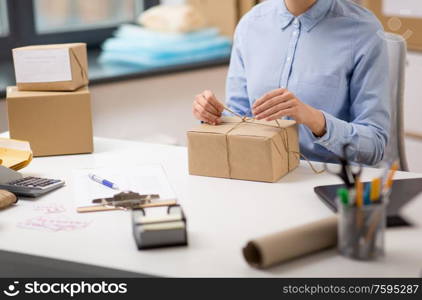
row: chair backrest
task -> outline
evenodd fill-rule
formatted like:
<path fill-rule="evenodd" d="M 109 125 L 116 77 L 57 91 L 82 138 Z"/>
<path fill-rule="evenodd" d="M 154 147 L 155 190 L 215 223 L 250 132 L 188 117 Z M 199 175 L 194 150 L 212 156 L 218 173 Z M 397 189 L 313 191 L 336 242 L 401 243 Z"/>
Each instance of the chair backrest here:
<path fill-rule="evenodd" d="M 403 116 L 404 89 L 405 83 L 405 72 L 407 48 L 405 39 L 402 36 L 390 33 L 386 33 L 385 36 L 387 41 L 389 60 L 389 73 L 390 93 L 391 115 L 391 127 L 389 144 L 387 146 L 385 157 L 387 159 L 398 159 L 400 164 L 400 169 L 404 171 L 408 171 L 408 167 L 405 150 Z"/>

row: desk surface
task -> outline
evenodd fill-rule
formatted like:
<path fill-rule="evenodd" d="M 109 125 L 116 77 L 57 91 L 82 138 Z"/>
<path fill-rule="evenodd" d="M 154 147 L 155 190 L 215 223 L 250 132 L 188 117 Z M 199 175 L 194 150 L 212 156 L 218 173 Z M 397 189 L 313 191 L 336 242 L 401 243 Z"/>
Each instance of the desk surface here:
<path fill-rule="evenodd" d="M 17 206 L 0 213 L 0 250 L 29 254 L 145 274 L 162 276 L 193 277 L 203 276 L 212 277 L 328 277 L 345 276 L 358 277 L 387 276 L 392 277 L 419 276 L 422 266 L 422 248 L 421 229 L 389 229 L 386 235 L 387 256 L 379 261 L 368 263 L 352 261 L 337 255 L 336 250 L 329 250 L 299 259 L 268 270 L 257 270 L 248 266 L 242 257 L 241 249 L 250 239 L 329 216 L 333 213 L 321 203 L 313 191 L 313 186 L 338 183 L 338 179 L 328 174 L 315 175 L 305 163 L 279 182 L 274 184 L 189 176 L 187 169 L 187 148 L 107 139 L 95 138 L 95 154 L 86 155 L 37 158 L 22 172 L 26 175 L 34 175 L 65 179 L 68 186 L 36 200 L 21 200 Z M 29 218 L 38 216 L 40 207 L 57 204 L 62 205 L 67 209 L 66 218 L 73 219 L 82 217 L 76 213 L 72 187 L 72 170 L 79 168 L 93 168 L 134 162 L 138 164 L 147 163 L 159 163 L 163 165 L 185 211 L 188 219 L 189 246 L 145 251 L 137 251 L 132 234 L 130 212 L 121 211 L 86 215 L 90 223 L 85 229 L 66 232 L 50 232 L 20 228 L 18 224 Z M 399 172 L 396 178 L 414 178 L 422 175 Z M 368 168 L 363 175 L 371 176 L 376 171 Z"/>

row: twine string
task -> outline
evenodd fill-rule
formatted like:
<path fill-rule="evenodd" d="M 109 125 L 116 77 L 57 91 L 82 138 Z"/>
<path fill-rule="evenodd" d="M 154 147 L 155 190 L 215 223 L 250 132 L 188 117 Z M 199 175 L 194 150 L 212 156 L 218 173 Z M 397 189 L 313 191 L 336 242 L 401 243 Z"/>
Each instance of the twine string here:
<path fill-rule="evenodd" d="M 77 63 L 80 69 L 82 78 L 84 79 L 88 79 L 88 75 L 87 75 L 85 70 L 82 64 L 78 58 L 77 56 L 71 48 L 70 51 L 70 52 Z"/>
<path fill-rule="evenodd" d="M 290 171 L 290 154 L 294 154 L 299 158 L 303 158 L 307 163 L 315 174 L 321 174 L 325 172 L 325 169 L 317 170 L 312 163 L 306 156 L 301 153 L 297 151 L 290 150 L 288 142 L 289 141 L 288 136 L 287 129 L 280 124 L 279 120 L 275 120 L 277 125 L 278 126 L 273 126 L 268 124 L 256 123 L 256 118 L 252 118 L 245 116 L 240 115 L 224 105 L 225 110 L 239 118 L 241 121 L 239 122 L 232 128 L 228 131 L 226 137 L 226 142 L 228 146 L 228 134 L 239 126 L 243 123 L 257 124 L 263 126 L 267 126 L 281 129 L 280 134 L 281 139 L 283 147 L 287 155 L 288 171 Z M 281 158 L 282 156 L 282 152 L 274 141 L 272 142 Z M 229 151 L 227 151 L 227 158 L 229 169 L 229 178 L 231 175 Z"/>

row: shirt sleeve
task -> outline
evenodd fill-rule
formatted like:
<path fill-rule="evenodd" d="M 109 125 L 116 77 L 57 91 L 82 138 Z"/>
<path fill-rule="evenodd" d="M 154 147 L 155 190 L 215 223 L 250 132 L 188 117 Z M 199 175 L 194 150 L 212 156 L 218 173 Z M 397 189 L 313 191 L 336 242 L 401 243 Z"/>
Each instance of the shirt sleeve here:
<path fill-rule="evenodd" d="M 357 50 L 354 56 L 354 68 L 350 78 L 349 90 L 350 98 L 350 110 L 351 120 L 348 122 L 337 118 L 328 113 L 323 111 L 326 121 L 326 134 L 322 137 L 315 141 L 337 155 L 343 155 L 343 145 L 348 144 L 352 145 L 348 154 L 350 160 L 367 165 L 374 165 L 383 159 L 386 146 L 388 141 L 390 129 L 390 114 L 388 72 L 388 56 L 386 43 L 382 29 L 378 29 L 365 40 L 357 45 Z"/>
<path fill-rule="evenodd" d="M 241 33 L 245 24 L 243 19 L 238 26 L 235 34 L 229 69 L 226 84 L 226 103 L 229 108 L 240 115 L 245 116 L 252 116 L 251 107 L 249 100 L 247 88 L 247 81 L 245 68 L 244 61 L 242 56 L 242 52 Z M 230 113 L 225 112 L 226 115 Z"/>

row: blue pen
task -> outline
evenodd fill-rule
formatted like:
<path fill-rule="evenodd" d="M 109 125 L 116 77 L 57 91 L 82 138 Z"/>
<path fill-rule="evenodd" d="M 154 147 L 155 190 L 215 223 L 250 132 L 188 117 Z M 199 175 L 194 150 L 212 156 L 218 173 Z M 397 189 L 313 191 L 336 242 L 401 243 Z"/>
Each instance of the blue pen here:
<path fill-rule="evenodd" d="M 115 184 L 107 180 L 93 174 L 88 174 L 89 178 L 94 181 L 110 188 L 115 190 L 119 190 L 118 186 Z"/>
<path fill-rule="evenodd" d="M 364 196 L 364 204 L 367 205 L 371 205 L 371 200 L 370 196 L 371 192 L 371 184 L 369 183 L 367 183 L 365 187 Z"/>

